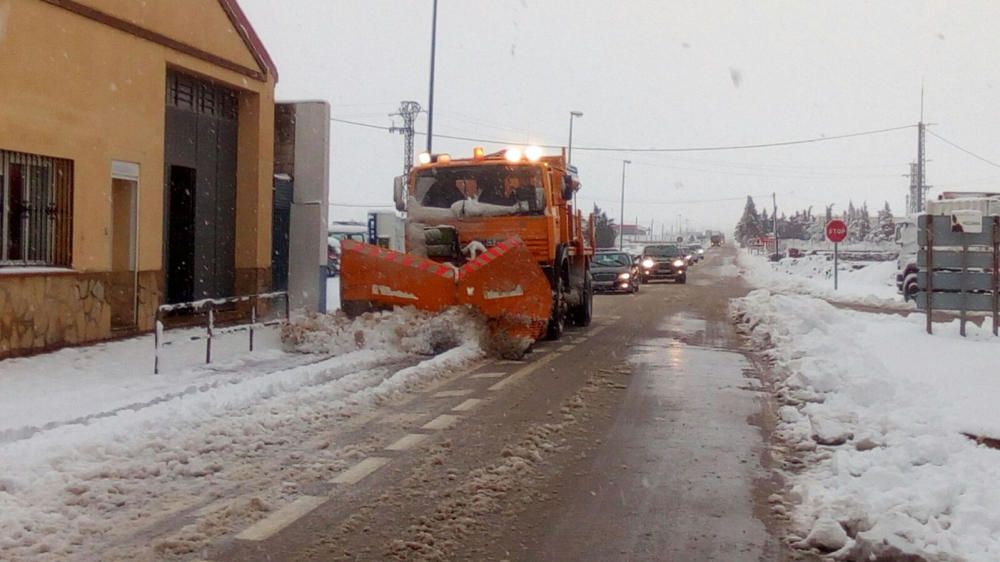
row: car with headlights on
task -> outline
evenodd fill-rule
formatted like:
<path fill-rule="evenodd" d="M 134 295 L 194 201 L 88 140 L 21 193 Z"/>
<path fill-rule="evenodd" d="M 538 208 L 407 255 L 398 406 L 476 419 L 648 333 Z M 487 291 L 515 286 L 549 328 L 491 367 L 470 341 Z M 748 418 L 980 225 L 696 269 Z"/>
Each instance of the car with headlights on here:
<path fill-rule="evenodd" d="M 671 244 L 647 245 L 643 250 L 640 262 L 640 273 L 643 284 L 656 280 L 671 280 L 681 284 L 686 283 L 686 279 L 688 266 L 687 253 L 683 247 Z"/>
<path fill-rule="evenodd" d="M 592 285 L 595 292 L 606 293 L 614 292 L 631 293 L 639 292 L 639 267 L 631 255 L 621 251 L 598 251 L 594 256 L 591 262 Z"/>

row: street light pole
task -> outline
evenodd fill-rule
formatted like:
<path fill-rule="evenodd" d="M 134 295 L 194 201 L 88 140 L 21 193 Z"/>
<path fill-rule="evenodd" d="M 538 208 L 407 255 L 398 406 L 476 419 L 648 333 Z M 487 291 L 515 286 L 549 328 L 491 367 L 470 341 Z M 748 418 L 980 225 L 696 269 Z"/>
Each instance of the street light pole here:
<path fill-rule="evenodd" d="M 573 131 L 573 117 L 582 117 L 583 113 L 579 111 L 570 111 L 569 134 L 567 161 L 567 167 L 571 164 Z M 577 195 L 575 190 L 573 193 L 573 204 L 574 214 L 577 209 Z"/>
<path fill-rule="evenodd" d="M 435 66 L 436 44 L 437 0 L 433 0 L 432 32 L 431 45 L 431 60 L 429 84 L 428 125 L 426 150 L 428 154 L 432 153 L 432 134 L 433 130 L 434 98 Z"/>
<path fill-rule="evenodd" d="M 569 131 L 568 154 L 567 159 L 567 163 L 571 165 L 572 157 L 573 130 L 573 117 L 582 117 L 583 113 L 579 111 L 570 111 Z"/>
<path fill-rule="evenodd" d="M 623 160 L 622 171 L 621 203 L 619 233 L 619 250 L 623 251 L 624 227 L 624 212 L 625 190 L 626 165 L 631 164 L 631 160 Z"/>

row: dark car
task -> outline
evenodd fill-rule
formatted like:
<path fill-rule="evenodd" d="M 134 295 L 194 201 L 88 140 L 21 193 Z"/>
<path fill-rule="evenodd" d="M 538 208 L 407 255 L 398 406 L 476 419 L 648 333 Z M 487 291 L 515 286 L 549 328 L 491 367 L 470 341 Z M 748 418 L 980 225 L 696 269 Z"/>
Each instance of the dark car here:
<path fill-rule="evenodd" d="M 697 247 L 692 245 L 688 245 L 683 247 L 683 251 L 685 252 L 685 256 L 689 263 L 690 266 L 697 263 L 701 260 L 703 256 L 697 253 Z"/>
<path fill-rule="evenodd" d="M 668 244 L 646 246 L 643 251 L 640 262 L 642 282 L 646 283 L 655 280 L 669 279 L 681 284 L 686 283 L 686 278 L 688 263 L 685 250 L 680 246 Z"/>
<path fill-rule="evenodd" d="M 591 270 L 594 292 L 639 292 L 639 269 L 633 257 L 627 253 L 616 251 L 602 251 L 595 254 L 591 263 Z"/>

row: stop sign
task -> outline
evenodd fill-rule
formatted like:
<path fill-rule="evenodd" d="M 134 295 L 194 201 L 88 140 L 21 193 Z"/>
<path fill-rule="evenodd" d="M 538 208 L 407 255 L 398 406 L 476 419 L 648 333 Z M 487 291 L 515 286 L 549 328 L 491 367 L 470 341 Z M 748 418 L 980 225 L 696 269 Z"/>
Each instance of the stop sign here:
<path fill-rule="evenodd" d="M 848 230 L 845 221 L 838 219 L 833 219 L 826 224 L 826 236 L 829 241 L 836 243 L 842 242 L 846 238 Z"/>

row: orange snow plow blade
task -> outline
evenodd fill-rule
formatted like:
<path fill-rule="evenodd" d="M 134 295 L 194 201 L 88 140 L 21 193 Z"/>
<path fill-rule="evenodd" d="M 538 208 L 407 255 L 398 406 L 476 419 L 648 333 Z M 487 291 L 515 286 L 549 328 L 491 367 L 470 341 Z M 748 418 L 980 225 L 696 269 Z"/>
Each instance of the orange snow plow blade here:
<path fill-rule="evenodd" d="M 394 306 L 411 306 L 430 311 L 437 311 L 456 304 L 455 292 L 457 268 L 430 260 L 370 245 L 343 239 L 341 243 L 341 296 L 342 308 L 349 314 L 375 308 L 390 308 Z"/>
<path fill-rule="evenodd" d="M 551 290 L 547 278 L 521 239 L 512 238 L 498 244 L 460 268 L 407 254 L 346 240 L 341 242 L 341 302 L 345 313 L 356 314 L 368 310 L 398 306 L 413 306 L 422 310 L 438 311 L 450 306 L 471 305 L 488 319 L 494 330 L 515 337 L 542 338 L 551 310 Z"/>
<path fill-rule="evenodd" d="M 459 304 L 469 304 L 490 319 L 495 331 L 503 332 L 510 336 L 540 339 L 544 333 L 552 308 L 551 288 L 547 278 L 524 243 L 518 238 L 512 238 L 498 244 L 464 265 L 460 270 L 457 295 Z"/>

